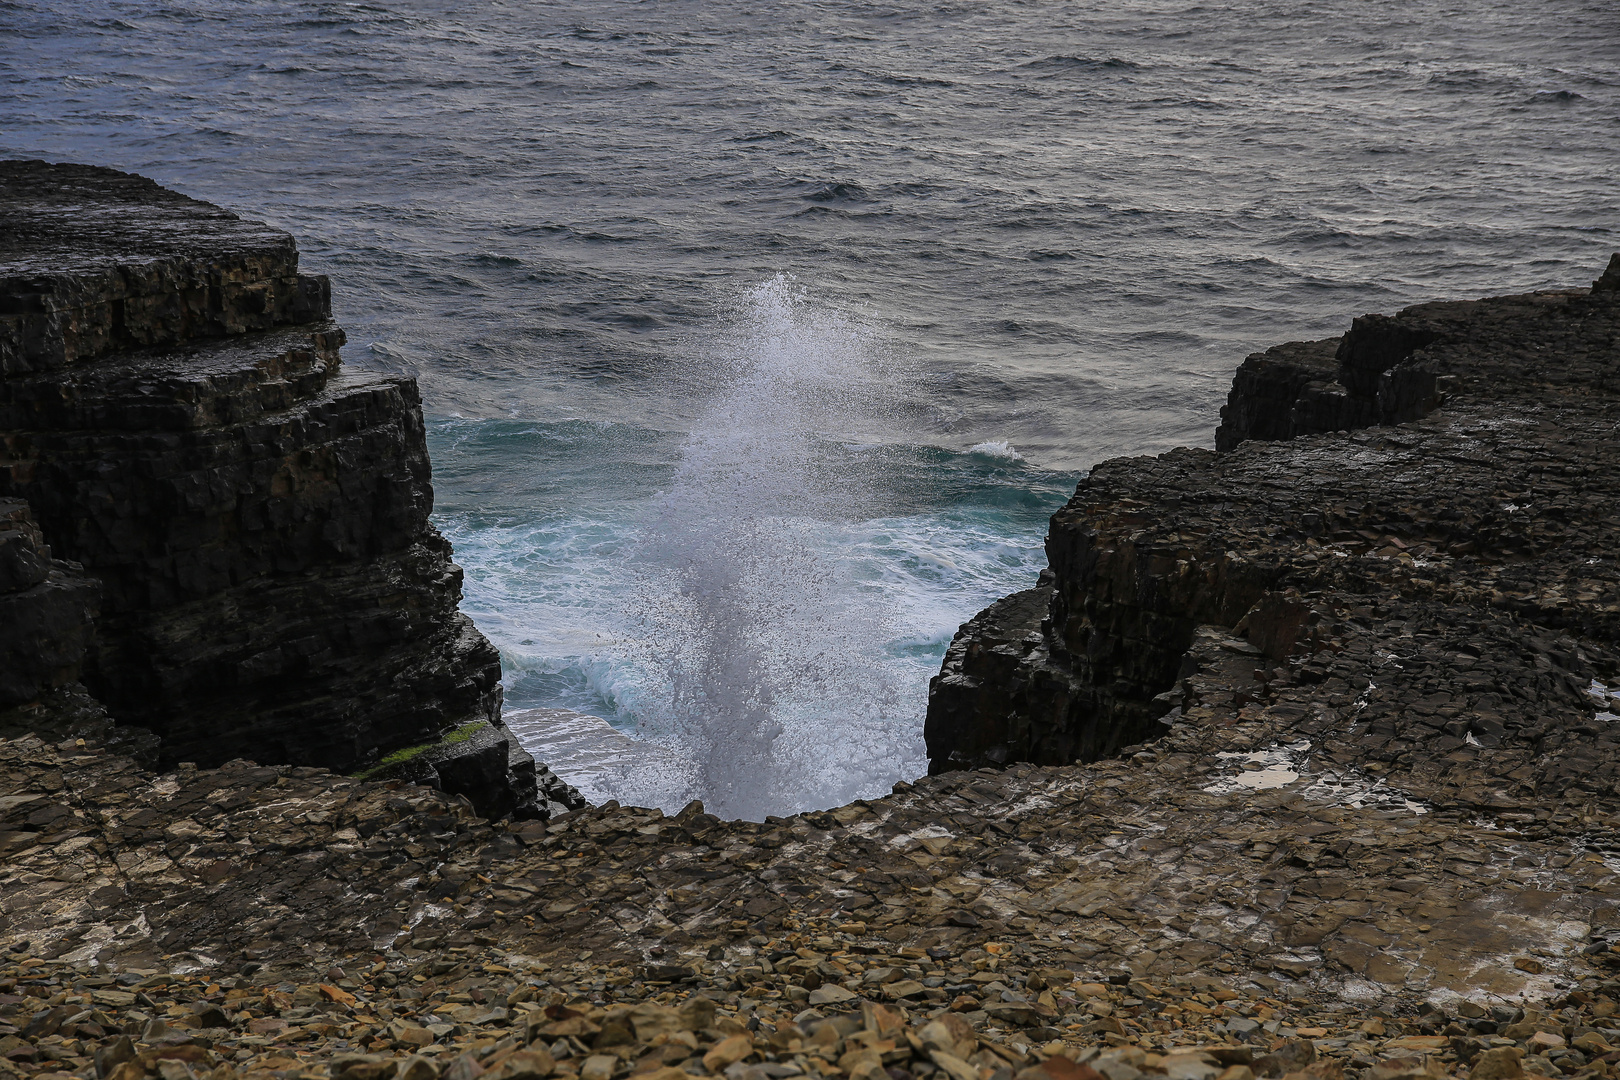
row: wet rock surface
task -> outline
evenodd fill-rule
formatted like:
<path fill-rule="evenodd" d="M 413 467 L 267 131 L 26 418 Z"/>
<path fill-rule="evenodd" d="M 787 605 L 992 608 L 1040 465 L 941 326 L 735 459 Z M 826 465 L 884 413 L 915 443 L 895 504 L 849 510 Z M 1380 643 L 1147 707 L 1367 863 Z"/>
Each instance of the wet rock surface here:
<path fill-rule="evenodd" d="M 0 195 L 8 226 L 0 247 L 0 490 L 61 562 L 20 593 L 0 566 L 2 599 L 43 627 L 12 621 L 0 644 L 28 658 L 8 668 L 0 708 L 81 680 L 115 720 L 157 733 L 165 760 L 216 764 L 238 757 L 360 771 L 402 748 L 428 743 L 471 723 L 500 725 L 499 658 L 491 645 L 458 610 L 462 574 L 429 521 L 433 497 L 419 400 L 413 380 L 342 371 L 326 280 L 299 273 L 297 248 L 289 235 L 113 170 L 25 161 L 0 163 Z M 487 813 L 545 814 L 532 762 L 507 738 L 499 769 L 482 760 L 445 763 L 435 776 L 468 792 Z"/>

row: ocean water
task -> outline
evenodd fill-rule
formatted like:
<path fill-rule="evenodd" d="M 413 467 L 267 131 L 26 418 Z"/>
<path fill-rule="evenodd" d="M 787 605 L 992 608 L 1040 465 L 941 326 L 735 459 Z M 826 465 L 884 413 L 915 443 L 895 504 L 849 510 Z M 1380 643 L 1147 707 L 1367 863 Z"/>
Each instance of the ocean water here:
<path fill-rule="evenodd" d="M 111 164 L 274 223 L 298 236 L 306 268 L 333 275 L 347 363 L 415 375 L 422 385 L 436 469 L 437 517 L 467 571 L 466 608 L 502 650 L 516 731 L 577 771 L 590 795 L 673 805 L 697 794 L 718 811 L 753 816 L 870 795 L 919 770 L 926 683 L 958 622 L 1039 572 L 1044 523 L 1088 465 L 1108 456 L 1209 444 L 1231 369 L 1254 348 L 1342 331 L 1351 316 L 1427 299 L 1585 283 L 1620 245 L 1620 7 L 1608 0 L 1524 4 L 1375 0 L 1072 3 L 390 2 L 0 0 L 0 154 Z M 608 753 L 593 728 L 600 716 L 633 740 Z"/>

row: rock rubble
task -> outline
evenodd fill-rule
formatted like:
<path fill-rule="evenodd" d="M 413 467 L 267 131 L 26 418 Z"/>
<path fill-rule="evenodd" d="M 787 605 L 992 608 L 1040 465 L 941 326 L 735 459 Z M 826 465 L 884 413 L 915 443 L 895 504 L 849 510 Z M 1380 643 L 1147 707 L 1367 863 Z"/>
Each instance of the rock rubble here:
<path fill-rule="evenodd" d="M 958 1009 L 920 1007 L 871 994 L 804 1006 L 749 1000 L 728 1007 L 711 988 L 655 986 L 608 1002 L 557 973 L 496 952 L 468 956 L 451 965 L 426 965 L 382 957 L 351 957 L 346 965 L 225 977 L 136 971 L 115 976 L 29 959 L 0 969 L 0 1071 L 26 1076 L 118 1080 L 214 1080 L 305 1077 L 398 1080 L 557 1078 L 561 1080 L 679 1080 L 716 1075 L 732 1080 L 780 1080 L 797 1076 L 882 1080 L 937 1077 L 941 1080 L 1253 1080 L 1257 1077 L 1339 1080 L 1349 1072 L 1377 1080 L 1429 1080 L 1463 1069 L 1474 1080 L 1545 1076 L 1612 1077 L 1618 1040 L 1613 982 L 1569 994 L 1547 1010 L 1483 1006 L 1398 1020 L 1376 1009 L 1312 1009 L 1225 989 L 1191 992 L 1136 982 L 1124 986 L 1072 981 L 1065 970 L 1046 971 L 1043 978 L 1083 996 L 1094 1018 L 1085 1030 L 1043 1042 L 968 1018 Z M 1118 1017 L 1138 1015 L 1148 1008 L 1167 1037 L 1148 1046 L 1129 1039 Z"/>
<path fill-rule="evenodd" d="M 1347 770 L 1288 784 L 1305 751 L 1277 744 L 1274 720 L 1213 708 L 1208 728 L 1199 723 L 1202 696 L 1226 693 L 1220 662 L 1252 662 L 1241 639 L 1208 639 L 1206 673 L 1192 680 L 1189 716 L 1150 750 L 1089 765 L 960 772 L 922 779 L 883 799 L 762 823 L 720 821 L 695 804 L 677 815 L 608 804 L 543 822 L 488 823 L 463 800 L 425 787 L 245 762 L 157 774 L 85 737 L 53 744 L 31 734 L 0 744 L 5 872 L 0 875 L 0 945 L 22 944 L 44 958 L 146 968 L 177 960 L 207 968 L 297 959 L 313 947 L 435 956 L 450 950 L 496 945 L 556 965 L 582 958 L 627 972 L 660 956 L 672 979 L 729 974 L 737 992 L 798 1003 L 830 981 L 851 990 L 907 982 L 906 1000 L 949 1005 L 974 981 L 951 957 L 981 958 L 990 943 L 1019 949 L 1021 972 L 1060 965 L 1095 978 L 1193 984 L 1212 978 L 1287 1001 L 1322 995 L 1407 1003 L 1547 997 L 1607 961 L 1620 894 L 1614 817 L 1603 811 L 1430 803 L 1371 774 Z M 749 965 L 728 950 L 793 933 L 815 938 L 848 933 L 853 962 L 767 953 Z M 1079 1007 L 1005 982 L 984 1005 L 1046 1026 L 1080 1022 Z M 904 951 L 913 962 L 897 966 L 864 959 Z"/>
<path fill-rule="evenodd" d="M 784 1080 L 796 1076 L 883 1080 L 1182 1080 L 1611 1077 L 1620 1053 L 1614 922 L 1620 879 L 1589 847 L 1608 822 L 1534 817 L 1510 831 L 1436 808 L 1424 815 L 1364 792 L 1375 810 L 1314 802 L 1283 790 L 1226 790 L 1214 770 L 1204 791 L 1179 782 L 1198 768 L 1187 745 L 1089 766 L 966 772 L 925 779 L 881 800 L 759 824 L 606 805 L 542 821 L 490 824 L 461 799 L 426 788 L 246 762 L 156 774 L 84 737 L 53 744 L 29 734 L 1 742 L 0 1073 L 99 1080 L 479 1078 Z"/>

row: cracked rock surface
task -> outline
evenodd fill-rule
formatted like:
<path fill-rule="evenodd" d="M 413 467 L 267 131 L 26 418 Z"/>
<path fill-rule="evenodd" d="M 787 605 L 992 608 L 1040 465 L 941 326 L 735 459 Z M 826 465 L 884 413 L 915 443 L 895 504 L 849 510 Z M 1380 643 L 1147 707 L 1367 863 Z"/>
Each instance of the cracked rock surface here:
<path fill-rule="evenodd" d="M 762 823 L 720 821 L 695 804 L 676 816 L 610 804 L 543 821 L 491 825 L 461 800 L 428 788 L 241 762 L 157 775 L 85 738 L 52 744 L 30 734 L 2 743 L 5 859 L 2 944 L 26 942 L 38 955 L 113 966 L 155 967 L 183 954 L 204 967 L 293 960 L 312 947 L 433 957 L 458 948 L 499 947 L 557 965 L 590 955 L 596 967 L 629 970 L 660 955 L 672 981 L 703 973 L 741 992 L 795 1002 L 831 983 L 855 992 L 905 981 L 904 999 L 945 1006 L 970 989 L 950 968 L 834 962 L 825 954 L 736 965 L 725 951 L 754 939 L 844 931 L 854 952 L 954 956 L 990 944 L 1016 945 L 1031 967 L 1062 966 L 1090 978 L 1243 986 L 1286 1001 L 1322 995 L 1412 1004 L 1548 996 L 1606 962 L 1620 894 L 1614 821 L 1606 812 L 1442 806 L 1353 771 L 1267 787 L 1301 765 L 1302 750 L 1279 747 L 1275 720 L 1197 705 L 1154 749 L 1089 765 L 958 772 L 920 780 L 883 799 Z M 981 1006 L 1059 1029 L 1084 1020 L 1080 1004 L 1003 983 Z M 1204 639 L 1205 673 L 1189 678 L 1189 702 L 1230 692 L 1220 666 L 1233 657 L 1252 662 L 1240 639 Z M 1254 746 L 1253 755 L 1211 747 Z"/>

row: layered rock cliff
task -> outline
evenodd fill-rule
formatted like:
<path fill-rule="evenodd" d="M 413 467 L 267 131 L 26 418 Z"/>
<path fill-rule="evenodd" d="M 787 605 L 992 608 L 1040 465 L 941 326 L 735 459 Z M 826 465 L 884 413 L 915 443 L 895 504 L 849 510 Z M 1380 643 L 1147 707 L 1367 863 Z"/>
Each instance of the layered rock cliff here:
<path fill-rule="evenodd" d="M 1362 316 L 1341 339 L 1285 345 L 1247 358 L 1236 375 L 1214 452 L 1190 449 L 1099 464 L 1050 522 L 1048 571 L 1036 589 L 998 602 L 961 628 L 931 689 L 926 732 L 932 771 L 1023 761 L 1051 764 L 1100 758 L 1143 743 L 1212 706 L 1273 721 L 1278 739 L 1304 739 L 1318 762 L 1367 767 L 1424 797 L 1489 803 L 1492 798 L 1615 799 L 1620 735 L 1608 689 L 1620 681 L 1620 511 L 1613 480 L 1620 453 L 1620 255 L 1593 288 L 1413 306 L 1393 316 Z M 1191 688 L 1211 661 L 1193 646 L 1204 631 L 1236 639 L 1245 651 L 1212 701 Z"/>
<path fill-rule="evenodd" d="M 503 1080 L 731 1077 L 807 1074 L 879 1080 L 889 1064 L 918 1078 L 1068 1080 L 1092 1075 L 1054 1057 L 1024 1072 L 1025 1054 L 1106 1043 L 1121 1056 L 1092 1058 L 1101 1077 L 1425 1080 L 1470 1066 L 1474 1077 L 1616 1078 L 1620 954 L 1620 682 L 1612 445 L 1620 423 L 1616 295 L 1605 288 L 1410 309 L 1394 321 L 1431 335 L 1401 363 L 1428 367 L 1443 398 L 1416 422 L 1264 441 L 1245 425 L 1280 416 L 1322 378 L 1307 367 L 1268 412 L 1240 388 L 1227 427 L 1251 432 L 1234 449 L 1105 463 L 1052 522 L 1052 567 L 1034 590 L 997 603 L 963 629 L 935 688 L 929 738 L 942 772 L 848 806 L 757 823 L 607 804 L 547 821 L 492 824 L 441 792 L 289 765 L 151 768 L 95 729 L 97 704 L 73 683 L 94 591 L 11 503 L 0 532 L 0 603 L 34 604 L 56 645 L 15 684 L 36 698 L 0 716 L 0 955 L 26 958 L 0 967 L 0 1069 L 111 1080 L 181 1080 L 192 1065 L 257 1080 L 328 1071 L 338 1080 Z M 424 751 L 377 763 L 381 774 L 499 738 L 475 722 Z M 975 1054 L 965 1026 L 1006 1038 L 1008 1056 Z M 950 769 L 1038 756 L 1091 763 Z M 891 1009 L 930 1019 L 902 1045 Z M 1382 370 L 1351 392 L 1365 403 L 1385 391 Z"/>
<path fill-rule="evenodd" d="M 578 804 L 577 796 L 536 765 L 500 725 L 499 654 L 458 609 L 462 574 L 430 521 L 432 491 L 419 398 L 413 380 L 342 370 L 326 278 L 301 274 L 292 236 L 115 170 L 27 161 L 0 163 L 0 196 L 8 227 L 0 242 L 0 488 L 15 523 L 19 583 L 34 579 L 12 602 L 51 622 L 53 649 L 33 649 L 19 622 L 0 630 L 0 641 L 28 656 L 1 706 L 29 701 L 77 676 L 117 721 L 157 733 L 165 760 L 217 764 L 233 758 L 373 771 L 438 783 L 465 794 L 486 814 L 544 814 L 548 804 Z M 90 634 L 90 604 L 79 604 L 77 638 L 62 596 L 77 584 L 98 603 Z M 79 567 L 44 562 L 44 545 Z"/>

